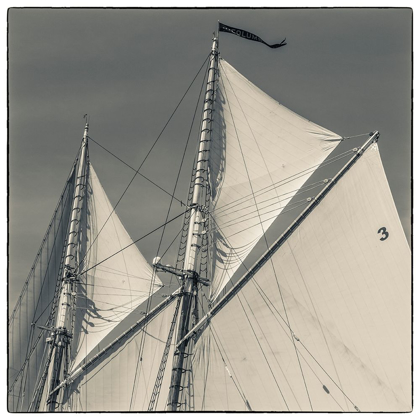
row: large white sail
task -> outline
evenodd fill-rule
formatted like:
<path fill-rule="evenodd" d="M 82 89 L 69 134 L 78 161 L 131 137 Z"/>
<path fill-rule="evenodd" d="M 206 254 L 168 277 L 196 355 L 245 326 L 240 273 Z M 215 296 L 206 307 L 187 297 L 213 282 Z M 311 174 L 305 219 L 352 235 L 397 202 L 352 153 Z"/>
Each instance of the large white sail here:
<path fill-rule="evenodd" d="M 211 289 L 211 300 L 215 299 L 237 269 L 278 215 L 313 172 L 337 146 L 342 137 L 298 115 L 281 105 L 254 85 L 225 61 L 220 59 L 219 70 L 219 79 L 215 105 L 212 139 L 210 143 L 211 221 L 213 226 L 212 230 L 213 275 Z"/>
<path fill-rule="evenodd" d="M 250 280 L 212 318 L 196 344 L 194 359 L 194 382 L 195 404 L 201 410 L 323 411 L 411 411 L 411 292 L 410 251 L 391 194 L 381 162 L 377 145 L 373 144 Z"/>
<path fill-rule="evenodd" d="M 144 325 L 135 332 L 116 342 L 106 354 L 105 356 L 85 370 L 64 390 L 63 411 L 147 411 L 155 384 L 176 307 L 177 299 L 172 299 L 151 321 Z M 161 385 L 161 392 L 156 399 L 154 409 L 158 411 L 166 410 L 168 388 L 169 390 L 174 345 L 172 341 Z"/>
<path fill-rule="evenodd" d="M 72 345 L 73 371 L 84 358 L 125 318 L 152 294 L 163 285 L 138 249 L 135 245 L 129 246 L 133 242 L 110 203 L 91 164 L 90 163 L 85 203 L 86 210 L 82 219 L 82 235 L 81 242 L 84 248 L 80 251 L 83 261 L 80 271 L 88 270 L 86 274 L 82 276 L 78 285 L 78 293 L 76 307 L 74 334 Z M 115 254 L 112 258 L 105 260 Z"/>
<path fill-rule="evenodd" d="M 21 295 L 9 320 L 9 381 L 9 410 L 14 411 L 27 411 L 31 403 L 33 393 L 45 367 L 48 351 L 45 340 L 49 333 L 48 330 L 38 328 L 43 327 L 50 328 L 54 326 L 54 319 L 51 313 L 58 297 L 58 280 L 62 272 L 63 254 L 63 245 L 67 236 L 74 182 L 74 170 L 66 183 L 66 184 L 25 284 Z"/>

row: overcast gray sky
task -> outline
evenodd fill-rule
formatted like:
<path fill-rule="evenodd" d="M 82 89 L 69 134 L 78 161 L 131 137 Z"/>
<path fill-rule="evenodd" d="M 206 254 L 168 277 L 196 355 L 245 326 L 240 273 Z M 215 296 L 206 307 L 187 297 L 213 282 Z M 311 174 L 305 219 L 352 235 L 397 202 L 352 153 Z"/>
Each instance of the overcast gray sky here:
<path fill-rule="evenodd" d="M 408 9 L 163 10 L 133 9 L 9 9 L 9 163 L 10 167 L 9 236 L 9 281 L 10 303 L 12 309 L 36 254 L 79 146 L 84 126 L 83 114 L 90 114 L 90 136 L 134 167 L 138 167 L 209 52 L 212 34 L 218 21 L 253 32 L 271 44 L 287 38 L 287 46 L 276 50 L 223 33 L 220 37 L 220 54 L 250 80 L 285 106 L 344 137 L 377 130 L 381 133 L 379 147 L 388 179 L 407 238 L 411 233 L 411 51 L 412 11 Z M 201 75 L 141 171 L 167 190 L 172 190 L 202 79 Z M 133 240 L 164 222 L 170 198 L 138 176 L 117 211 Z M 132 176 L 132 171 L 91 142 L 90 158 L 112 203 L 116 202 Z M 195 129 L 177 196 L 185 200 L 197 137 Z M 159 234 L 137 244 L 149 262 L 155 255 Z M 167 230 L 166 247 L 181 227 L 178 223 Z M 361 139 L 347 145 L 341 144 L 338 152 L 360 145 Z M 178 203 L 173 210 L 173 216 L 182 211 Z"/>

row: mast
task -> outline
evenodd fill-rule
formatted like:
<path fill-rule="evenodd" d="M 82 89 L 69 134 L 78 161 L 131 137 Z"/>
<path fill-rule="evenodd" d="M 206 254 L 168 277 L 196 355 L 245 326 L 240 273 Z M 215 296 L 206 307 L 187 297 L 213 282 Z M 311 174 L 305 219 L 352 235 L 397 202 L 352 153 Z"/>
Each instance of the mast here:
<path fill-rule="evenodd" d="M 47 405 L 48 411 L 55 411 L 56 407 L 58 394 L 59 390 L 56 389 L 60 382 L 60 374 L 63 369 L 65 374 L 70 341 L 72 337 L 72 317 L 74 308 L 77 277 L 77 256 L 78 252 L 81 212 L 85 190 L 87 170 L 86 168 L 88 137 L 88 122 L 86 121 L 77 170 L 70 220 L 70 225 L 67 240 L 65 255 L 63 276 L 57 312 L 56 323 L 55 328 L 52 329 L 50 337 L 47 341 L 52 348 L 52 368 L 49 374 L 48 385 Z"/>
<path fill-rule="evenodd" d="M 209 61 L 209 67 L 206 88 L 197 162 L 194 178 L 194 186 L 191 207 L 191 215 L 189 224 L 185 257 L 183 270 L 184 274 L 183 294 L 181 304 L 181 311 L 179 319 L 177 335 L 177 342 L 181 341 L 188 332 L 193 300 L 197 292 L 197 283 L 200 279 L 197 273 L 197 255 L 200 248 L 202 226 L 206 216 L 202 208 L 207 188 L 206 178 L 204 176 L 208 167 L 209 142 L 211 141 L 211 129 L 212 125 L 216 83 L 218 68 L 218 37 L 214 33 L 211 53 Z M 184 367 L 184 363 L 189 355 L 186 353 L 187 341 L 186 339 L 178 348 L 174 355 L 170 389 L 168 401 L 168 411 L 176 411 L 180 405 L 179 400 L 179 395 Z"/>

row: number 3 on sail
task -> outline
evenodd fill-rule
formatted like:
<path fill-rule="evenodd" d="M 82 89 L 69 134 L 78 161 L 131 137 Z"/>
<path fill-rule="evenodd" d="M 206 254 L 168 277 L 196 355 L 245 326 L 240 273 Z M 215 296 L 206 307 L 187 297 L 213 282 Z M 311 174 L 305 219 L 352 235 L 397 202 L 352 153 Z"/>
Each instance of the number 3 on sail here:
<path fill-rule="evenodd" d="M 386 227 L 383 227 L 378 230 L 378 233 L 381 233 L 383 236 L 379 239 L 382 241 L 386 240 L 389 236 L 389 232 L 386 229 Z"/>

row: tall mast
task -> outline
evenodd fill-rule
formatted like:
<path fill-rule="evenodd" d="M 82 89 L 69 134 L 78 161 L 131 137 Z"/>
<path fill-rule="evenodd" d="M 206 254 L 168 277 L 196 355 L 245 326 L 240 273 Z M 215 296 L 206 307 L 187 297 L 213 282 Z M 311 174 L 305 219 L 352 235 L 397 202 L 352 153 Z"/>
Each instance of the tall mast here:
<path fill-rule="evenodd" d="M 194 295 L 197 293 L 198 274 L 197 269 L 197 256 L 200 246 L 200 237 L 203 223 L 206 216 L 202 208 L 206 193 L 207 187 L 204 176 L 208 168 L 208 161 L 209 143 L 211 139 L 216 83 L 218 68 L 218 37 L 214 33 L 211 53 L 209 61 L 209 68 L 206 88 L 197 162 L 194 178 L 194 185 L 191 206 L 191 215 L 189 223 L 185 256 L 183 271 L 184 275 L 183 293 L 177 333 L 177 343 L 188 333 Z M 169 411 L 176 411 L 180 405 L 179 400 L 184 364 L 188 356 L 186 352 L 187 340 L 179 346 L 174 356 L 168 405 Z"/>
<path fill-rule="evenodd" d="M 79 237 L 81 214 L 85 190 L 87 170 L 86 167 L 88 139 L 88 123 L 86 120 L 81 148 L 79 161 L 77 167 L 70 223 L 65 254 L 64 266 L 62 282 L 57 311 L 56 324 L 54 329 L 52 330 L 49 342 L 53 347 L 52 354 L 52 362 L 48 380 L 48 390 L 47 403 L 48 411 L 55 411 L 57 400 L 59 390 L 54 390 L 60 384 L 60 374 L 66 364 L 63 365 L 63 358 L 66 359 L 68 353 L 70 341 L 72 337 L 72 316 L 74 307 L 77 276 L 77 257 L 79 245 Z"/>

